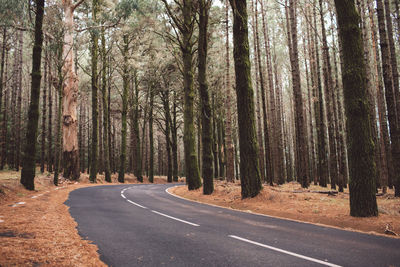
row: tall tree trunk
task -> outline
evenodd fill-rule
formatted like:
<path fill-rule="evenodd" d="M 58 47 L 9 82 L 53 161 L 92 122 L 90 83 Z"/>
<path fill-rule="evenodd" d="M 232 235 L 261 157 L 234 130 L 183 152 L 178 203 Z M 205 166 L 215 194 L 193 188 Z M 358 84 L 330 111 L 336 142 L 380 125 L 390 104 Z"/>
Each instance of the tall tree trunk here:
<path fill-rule="evenodd" d="M 2 150 L 1 155 L 0 170 L 3 170 L 5 165 L 7 161 L 8 139 L 8 131 L 7 133 L 8 125 L 8 97 L 9 95 L 7 83 L 8 77 L 7 72 L 8 74 L 8 56 L 9 50 L 6 45 L 6 40 L 3 40 L 3 47 L 5 50 L 5 65 L 3 70 L 2 71 L 3 74 L 1 83 L 2 93 L 4 88 L 4 106 L 2 111 L 0 108 L 0 112 L 2 112 L 2 119 L 1 123 L 2 127 L 2 146 L 1 144 Z M 0 101 L 1 103 L 1 99 L 0 97 Z M 4 46 L 5 43 L 5 48 Z"/>
<path fill-rule="evenodd" d="M 139 92 L 137 75 L 137 71 L 135 71 L 134 74 L 134 84 L 135 88 L 134 105 L 134 122 L 133 120 L 134 127 L 136 147 L 136 150 L 134 151 L 136 160 L 135 163 L 135 174 L 139 182 L 143 182 L 142 171 L 142 166 L 141 149 L 140 151 L 141 146 L 139 130 L 139 120 L 140 116 L 139 105 Z"/>
<path fill-rule="evenodd" d="M 212 136 L 213 141 L 213 145 L 214 165 L 214 172 L 213 176 L 214 178 L 218 178 L 219 171 L 218 148 L 218 143 L 217 124 L 217 114 L 216 110 L 217 108 L 215 102 L 215 95 L 216 94 L 212 93 L 212 130 L 213 138 Z"/>
<path fill-rule="evenodd" d="M 64 40 L 63 55 L 64 63 L 63 70 L 64 74 L 63 95 L 63 121 L 62 119 L 63 127 L 63 150 L 64 172 L 64 177 L 76 180 L 80 178 L 79 160 L 78 143 L 77 132 L 78 128 L 77 121 L 77 110 L 78 86 L 79 80 L 75 70 L 74 35 L 74 10 L 83 2 L 74 3 L 70 0 L 62 0 L 64 12 L 64 24 L 65 28 L 64 33 Z"/>
<path fill-rule="evenodd" d="M 262 107 L 263 115 L 264 140 L 265 154 L 266 174 L 266 178 L 271 186 L 273 185 L 274 176 L 272 151 L 271 146 L 272 143 L 270 139 L 270 130 L 268 126 L 267 112 L 266 103 L 266 93 L 264 79 L 264 72 L 262 68 L 261 59 L 261 53 L 259 37 L 258 30 L 258 22 L 257 1 L 255 7 L 255 33 L 257 52 L 258 50 L 257 56 L 257 60 L 259 73 L 261 92 Z M 272 122 L 272 120 L 269 121 Z"/>
<path fill-rule="evenodd" d="M 2 48 L 1 52 L 0 69 L 0 113 L 2 112 L 2 108 L 3 92 L 4 82 L 3 84 L 4 78 L 5 56 L 7 48 L 7 28 L 3 26 L 3 33 Z M 4 150 L 4 145 L 3 145 L 5 141 L 4 138 L 5 137 L 3 133 L 1 140 L 1 162 L 5 161 L 4 160 L 5 155 Z M 3 129 L 7 126 L 4 122 L 4 116 L 0 122 L 3 128 Z M 1 164 L 1 171 L 4 167 L 3 163 Z"/>
<path fill-rule="evenodd" d="M 225 90 L 226 92 L 226 99 L 225 106 L 226 110 L 225 131 L 226 153 L 226 178 L 228 182 L 234 182 L 234 150 L 232 140 L 232 120 L 231 101 L 232 103 L 231 94 L 231 89 L 229 69 L 230 68 L 229 51 L 229 15 L 228 0 L 226 0 L 225 5 L 226 14 L 225 16 L 226 22 L 225 26 L 226 36 L 226 86 Z"/>
<path fill-rule="evenodd" d="M 169 97 L 170 99 L 169 92 L 169 88 L 166 88 L 166 89 L 163 95 L 163 103 L 166 121 L 165 122 L 165 139 L 166 143 L 167 163 L 167 182 L 170 182 L 169 183 L 173 181 L 172 172 L 172 168 L 171 147 L 171 140 L 170 136 L 171 130 L 171 121 L 170 106 Z"/>
<path fill-rule="evenodd" d="M 107 70 L 108 75 L 107 94 L 107 113 L 108 115 L 107 120 L 108 126 L 107 130 L 108 142 L 108 148 L 109 156 L 108 156 L 110 164 L 110 172 L 111 172 L 115 173 L 114 154 L 113 155 L 112 145 L 111 116 L 111 76 L 112 78 L 111 70 L 112 66 L 111 65 L 111 59 L 110 55 L 108 59 Z"/>
<path fill-rule="evenodd" d="M 58 67 L 58 82 L 57 86 L 58 92 L 58 103 L 57 112 L 56 131 L 57 137 L 56 135 L 55 148 L 54 155 L 55 153 L 54 172 L 54 177 L 53 181 L 54 185 L 58 186 L 60 169 L 61 165 L 60 163 L 61 159 L 61 155 L 62 137 L 63 139 L 62 132 L 62 116 L 63 110 L 62 112 L 63 104 L 62 106 L 63 100 L 63 73 L 62 66 L 60 65 Z M 58 60 L 59 64 L 62 64 L 62 48 L 61 45 L 57 52 Z"/>
<path fill-rule="evenodd" d="M 336 149 L 335 128 L 336 126 L 334 114 L 335 111 L 334 92 L 332 73 L 329 50 L 327 40 L 323 10 L 323 5 L 322 0 L 319 0 L 319 6 L 321 25 L 322 32 L 323 54 L 323 74 L 324 80 L 325 94 L 327 101 L 328 128 L 329 138 L 329 171 L 331 182 L 331 188 L 336 190 L 336 185 L 338 178 L 337 156 Z"/>
<path fill-rule="evenodd" d="M 359 26 L 360 18 L 355 8 L 354 1 L 350 0 L 335 0 L 337 18 L 339 29 L 339 35 L 341 40 L 343 57 L 343 67 L 342 72 L 343 86 L 347 119 L 347 126 L 349 149 L 350 187 L 350 215 L 357 217 L 377 216 L 378 212 L 375 191 L 375 167 L 373 151 L 374 147 L 372 140 L 372 131 L 369 118 L 368 102 L 366 83 L 366 74 L 363 56 L 363 47 L 361 30 Z"/>
<path fill-rule="evenodd" d="M 173 168 L 173 181 L 176 182 L 178 181 L 178 151 L 177 146 L 178 148 L 177 129 L 177 110 L 176 101 L 177 103 L 176 91 L 174 91 L 173 95 L 174 97 L 172 113 L 171 133 L 172 137 L 172 145 L 171 143 L 172 148 Z"/>
<path fill-rule="evenodd" d="M 123 184 L 125 179 L 126 157 L 127 131 L 127 122 L 128 100 L 129 74 L 128 69 L 128 60 L 129 44 L 128 35 L 124 32 L 123 39 L 122 55 L 123 57 L 123 71 L 122 75 L 123 83 L 122 106 L 121 121 L 122 124 L 121 129 L 121 144 L 120 165 L 118 177 L 118 181 Z"/>
<path fill-rule="evenodd" d="M 213 161 L 212 146 L 213 142 L 212 137 L 211 110 L 206 71 L 207 67 L 208 25 L 209 10 L 211 6 L 212 1 L 206 0 L 199 0 L 199 36 L 198 59 L 198 77 L 200 100 L 201 104 L 202 144 L 203 151 L 202 152 L 202 160 L 203 190 L 203 194 L 208 195 L 212 194 L 214 189 L 213 180 Z M 234 163 L 232 158 L 232 164 Z"/>
<path fill-rule="evenodd" d="M 313 40 L 313 44 L 315 44 L 314 50 L 315 54 L 315 73 L 316 77 L 314 77 L 316 84 L 313 94 L 314 98 L 318 100 L 314 102 L 315 118 L 317 130 L 318 150 L 318 171 L 319 185 L 325 187 L 327 186 L 328 178 L 328 166 L 326 136 L 325 113 L 324 102 L 321 79 L 320 70 L 319 47 L 319 37 L 317 27 L 317 14 L 316 10 L 317 4 L 316 0 L 314 0 L 313 11 L 313 19 L 314 17 L 313 25 L 314 29 Z"/>
<path fill-rule="evenodd" d="M 255 87 L 256 93 L 256 104 L 257 126 L 257 137 L 259 145 L 259 155 L 258 155 L 260 167 L 261 179 L 264 182 L 266 182 L 265 171 L 266 171 L 265 166 L 265 159 L 264 148 L 263 133 L 261 113 L 260 98 L 262 97 L 260 96 L 261 92 L 259 84 L 259 67 L 258 63 L 259 53 L 257 44 L 256 31 L 257 33 L 255 19 L 256 13 L 254 8 L 254 4 L 256 1 L 252 0 L 252 11 L 253 39 L 253 45 L 254 55 L 257 60 L 254 61 L 255 65 L 255 80 L 256 89 Z"/>
<path fill-rule="evenodd" d="M 400 196 L 400 130 L 397 110 L 396 109 L 397 102 L 395 91 L 398 91 L 398 87 L 394 89 L 394 85 L 392 71 L 392 66 L 390 60 L 390 48 L 388 45 L 388 39 L 385 24 L 385 20 L 383 2 L 382 0 L 377 0 L 377 12 L 379 29 L 381 53 L 382 55 L 382 65 L 384 82 L 385 90 L 386 102 L 388 114 L 389 125 L 392 148 L 392 160 L 393 164 L 394 174 L 393 180 L 395 185 L 395 196 Z"/>
<path fill-rule="evenodd" d="M 47 80 L 48 72 L 48 45 L 46 45 L 47 46 L 46 48 L 44 61 L 44 83 L 43 87 L 42 106 L 42 120 L 41 151 L 41 166 L 40 170 L 42 174 L 43 173 L 45 169 L 46 153 L 45 154 L 46 142 L 46 114 L 47 102 L 46 104 L 47 96 L 47 92 L 48 78 Z"/>
<path fill-rule="evenodd" d="M 156 88 L 155 88 L 153 84 L 152 84 L 149 89 L 150 98 L 149 101 L 149 109 L 150 107 L 149 114 L 149 176 L 149 182 L 152 183 L 154 182 L 154 144 L 153 123 L 153 119 L 154 119 L 153 115 L 154 97 Z"/>
<path fill-rule="evenodd" d="M 254 101 L 253 96 L 254 94 L 251 83 L 249 52 L 248 31 L 248 27 L 247 23 L 248 19 L 247 13 L 246 0 L 230 0 L 234 16 L 233 30 L 234 52 L 235 65 L 236 85 L 237 102 L 239 133 L 240 161 L 241 194 L 243 198 L 254 197 L 259 194 L 262 187 L 261 183 L 259 166 L 257 158 L 258 148 L 255 125 Z"/>
<path fill-rule="evenodd" d="M 183 65 L 184 87 L 184 140 L 185 162 L 185 168 L 186 178 L 189 190 L 193 190 L 199 188 L 201 185 L 200 177 L 195 148 L 194 117 L 194 110 L 193 112 L 194 100 L 193 75 L 192 54 L 193 56 L 193 42 L 192 38 L 194 13 L 192 0 L 185 0 L 183 3 L 182 16 L 183 14 L 183 23 L 184 27 L 182 33 L 183 45 L 182 49 Z"/>
<path fill-rule="evenodd" d="M 107 88 L 107 79 L 106 75 L 107 73 L 108 63 L 106 55 L 106 48 L 105 31 L 102 27 L 101 36 L 101 41 L 102 71 L 102 92 L 103 114 L 103 135 L 104 157 L 104 169 L 105 179 L 107 182 L 111 182 L 110 166 L 109 149 L 109 138 L 108 136 L 109 132 L 108 128 L 109 124 L 109 116 Z"/>
<path fill-rule="evenodd" d="M 379 139 L 380 152 L 382 189 L 385 194 L 387 190 L 386 186 L 391 185 L 391 178 L 394 177 L 394 173 L 392 159 L 392 154 L 390 141 L 388 129 L 387 112 L 385 104 L 385 100 L 383 84 L 382 77 L 382 70 L 380 57 L 379 50 L 377 43 L 377 31 L 376 26 L 374 20 L 374 13 L 371 6 L 373 2 L 367 4 L 370 18 L 371 34 L 374 67 L 375 77 L 375 87 L 377 90 L 377 101 L 379 120 L 379 129 L 381 135 Z"/>
<path fill-rule="evenodd" d="M 16 122 L 16 129 L 15 133 L 16 137 L 15 160 L 15 171 L 19 171 L 20 166 L 21 148 L 21 143 L 22 121 L 22 89 L 23 91 L 22 82 L 22 74 L 23 68 L 22 70 L 23 58 L 23 31 L 18 31 L 18 54 L 17 52 L 18 62 L 17 80 L 17 84 L 18 92 L 17 90 L 16 117 L 17 115 Z"/>
<path fill-rule="evenodd" d="M 24 151 L 23 165 L 21 173 L 21 185 L 22 183 L 27 190 L 34 190 L 35 165 L 36 147 L 36 141 L 38 128 L 39 110 L 40 87 L 41 79 L 41 59 L 43 39 L 43 34 L 42 27 L 44 11 L 44 0 L 37 0 L 36 5 L 36 12 L 34 37 L 34 43 L 32 55 L 31 92 L 30 102 L 28 116 L 28 125 L 26 135 L 26 140 L 32 140 L 31 142 L 27 142 Z"/>
<path fill-rule="evenodd" d="M 303 188 L 307 188 L 309 184 L 307 172 L 308 168 L 308 153 L 307 136 L 304 112 L 303 107 L 303 99 L 301 89 L 301 85 L 299 64 L 299 60 L 297 38 L 297 28 L 296 5 L 296 0 L 290 0 L 289 13 L 290 21 L 292 49 L 293 53 L 291 64 L 292 69 L 293 92 L 295 104 L 294 108 L 295 120 L 296 151 L 296 168 L 298 180 L 301 184 Z"/>
<path fill-rule="evenodd" d="M 282 159 L 282 154 L 278 147 L 277 132 L 276 109 L 275 100 L 275 88 L 273 80 L 272 61 L 269 32 L 267 21 L 265 18 L 265 12 L 263 4 L 264 0 L 259 0 L 261 5 L 262 21 L 264 39 L 265 45 L 267 78 L 269 90 L 269 112 L 270 120 L 269 118 L 270 126 L 269 124 L 270 137 L 269 135 L 270 143 L 269 141 L 270 146 L 269 151 L 270 149 L 271 173 L 270 184 L 272 184 L 271 180 L 275 180 L 279 179 L 281 173 L 283 173 L 282 164 L 280 162 Z M 260 53 L 258 57 L 261 57 Z"/>
<path fill-rule="evenodd" d="M 92 102 L 92 126 L 91 149 L 91 157 L 90 176 L 90 180 L 92 183 L 96 183 L 97 174 L 98 170 L 98 111 L 98 84 L 99 80 L 98 73 L 98 39 L 99 39 L 97 30 L 93 30 L 91 33 L 91 70 L 91 80 Z M 92 5 L 92 11 L 93 21 L 96 22 L 97 20 L 98 4 L 98 0 L 93 0 Z"/>
<path fill-rule="evenodd" d="M 54 53 L 50 53 L 49 57 L 48 70 L 49 71 L 48 78 L 48 122 L 47 141 L 48 139 L 47 148 L 47 171 L 49 172 L 53 172 L 54 157 L 53 144 L 53 120 L 52 122 L 53 118 L 52 119 L 53 113 L 53 98 L 52 91 L 53 83 L 52 68 L 52 63 L 53 61 L 51 59 Z"/>

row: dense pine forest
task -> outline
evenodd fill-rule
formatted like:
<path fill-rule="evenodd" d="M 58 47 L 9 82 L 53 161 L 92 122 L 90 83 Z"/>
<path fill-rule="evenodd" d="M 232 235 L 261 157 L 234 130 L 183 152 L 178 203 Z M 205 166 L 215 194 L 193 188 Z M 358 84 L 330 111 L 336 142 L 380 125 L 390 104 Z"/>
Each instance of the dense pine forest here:
<path fill-rule="evenodd" d="M 35 190 L 34 179 L 38 172 L 50 172 L 55 185 L 62 179 L 79 180 L 82 173 L 88 173 L 93 184 L 101 173 L 109 183 L 115 176 L 119 183 L 124 183 L 126 174 L 131 172 L 139 182 L 146 176 L 152 183 L 155 175 L 166 176 L 169 183 L 184 177 L 189 190 L 203 188 L 203 194 L 213 194 L 215 179 L 230 181 L 240 180 L 242 198 L 256 197 L 262 188 L 296 181 L 305 189 L 312 183 L 341 192 L 348 187 L 350 195 L 350 215 L 358 217 L 378 216 L 376 194 L 385 194 L 392 188 L 396 197 L 400 197 L 400 94 L 398 64 L 400 44 L 400 13 L 398 0 L 174 0 L 0 0 L 0 169 L 21 170 L 20 182 L 26 189 Z"/>

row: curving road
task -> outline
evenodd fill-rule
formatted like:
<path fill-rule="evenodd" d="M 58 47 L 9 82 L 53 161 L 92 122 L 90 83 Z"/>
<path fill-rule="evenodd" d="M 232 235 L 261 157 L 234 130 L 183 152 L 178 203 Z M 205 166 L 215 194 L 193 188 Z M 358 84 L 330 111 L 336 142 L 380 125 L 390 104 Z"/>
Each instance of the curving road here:
<path fill-rule="evenodd" d="M 66 204 L 70 207 L 70 212 L 78 224 L 78 231 L 82 237 L 93 241 L 99 248 L 101 259 L 110 266 L 255 266 L 400 266 L 400 239 L 396 239 L 347 231 L 236 211 L 192 202 L 171 195 L 165 190 L 175 185 L 119 185 L 82 188 L 71 192 Z"/>

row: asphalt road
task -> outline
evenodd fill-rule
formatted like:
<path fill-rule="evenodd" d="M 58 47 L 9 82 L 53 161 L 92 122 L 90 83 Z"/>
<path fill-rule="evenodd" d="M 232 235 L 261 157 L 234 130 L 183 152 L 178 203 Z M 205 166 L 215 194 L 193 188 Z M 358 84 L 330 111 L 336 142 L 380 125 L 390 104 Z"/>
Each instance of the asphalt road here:
<path fill-rule="evenodd" d="M 400 266 L 400 239 L 395 239 L 335 229 L 259 215 L 230 210 L 197 203 L 178 198 L 167 193 L 166 189 L 174 185 L 119 185 L 82 188 L 71 192 L 66 204 L 70 207 L 70 212 L 78 224 L 78 231 L 83 238 L 91 240 L 98 246 L 101 259 L 110 266 L 238 266 L 244 267 L 256 266 Z"/>

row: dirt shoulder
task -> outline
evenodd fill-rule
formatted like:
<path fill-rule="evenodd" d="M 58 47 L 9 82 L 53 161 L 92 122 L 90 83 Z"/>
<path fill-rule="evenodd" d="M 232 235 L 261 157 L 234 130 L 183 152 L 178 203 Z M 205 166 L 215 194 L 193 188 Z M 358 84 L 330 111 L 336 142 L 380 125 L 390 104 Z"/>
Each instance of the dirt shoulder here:
<path fill-rule="evenodd" d="M 0 208 L 0 266 L 107 266 L 100 260 L 97 246 L 79 236 L 77 229 L 77 224 L 70 215 L 69 209 L 64 203 L 67 199 L 70 192 L 78 188 L 103 185 L 103 177 L 99 176 L 98 184 L 89 184 L 87 174 L 82 174 L 80 181 L 76 183 L 63 181 L 58 188 L 52 184 L 52 175 L 39 175 L 35 180 L 36 191 L 26 191 L 19 183 L 19 172 L 0 172 Z M 126 180 L 127 184 L 137 183 L 135 179 L 127 175 Z M 164 178 L 155 178 L 155 183 L 166 183 Z M 113 184 L 117 184 L 115 175 Z"/>
<path fill-rule="evenodd" d="M 197 190 L 189 191 L 186 186 L 173 187 L 169 191 L 175 195 L 195 201 L 243 211 L 263 214 L 288 219 L 335 227 L 350 230 L 376 234 L 390 235 L 384 233 L 387 227 L 392 231 L 398 234 L 400 233 L 400 200 L 394 198 L 393 190 L 389 190 L 388 194 L 378 197 L 379 216 L 368 218 L 354 218 L 349 215 L 349 196 L 348 192 L 340 193 L 336 195 L 332 195 L 317 193 L 314 191 L 329 191 L 329 189 L 312 185 L 306 192 L 296 183 L 290 183 L 280 186 L 271 187 L 265 184 L 262 191 L 257 197 L 249 199 L 241 199 L 239 183 L 232 184 L 221 181 L 216 181 L 214 193 L 207 196 L 202 194 L 202 188 Z"/>

